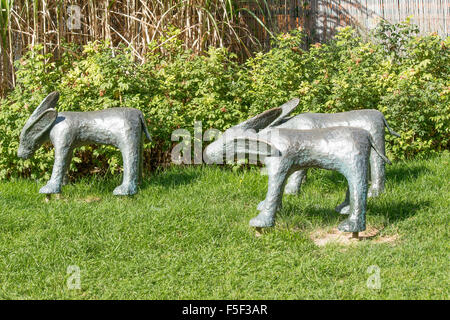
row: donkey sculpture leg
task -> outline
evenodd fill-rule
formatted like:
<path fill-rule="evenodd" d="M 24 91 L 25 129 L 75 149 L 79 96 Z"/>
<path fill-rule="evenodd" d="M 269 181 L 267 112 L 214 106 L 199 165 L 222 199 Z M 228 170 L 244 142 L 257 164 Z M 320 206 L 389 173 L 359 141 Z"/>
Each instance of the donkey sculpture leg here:
<path fill-rule="evenodd" d="M 70 164 L 72 160 L 73 156 L 73 151 L 71 152 L 69 152 L 68 157 L 67 163 L 67 168 L 65 173 L 63 179 L 62 185 L 64 186 L 69 184 L 69 174 Z"/>
<path fill-rule="evenodd" d="M 370 150 L 370 165 L 371 181 L 371 185 L 368 192 L 368 197 L 376 197 L 384 191 L 385 185 L 385 162 L 374 150 Z M 378 137 L 374 140 L 375 145 L 377 149 L 385 155 L 384 150 L 385 152 L 385 145 L 384 134 L 382 138 Z"/>
<path fill-rule="evenodd" d="M 115 188 L 113 192 L 114 195 L 127 195 L 136 193 L 139 182 L 139 175 L 141 164 L 141 145 L 142 140 L 140 134 L 136 133 L 128 137 L 119 147 L 121 151 L 123 160 L 123 180 L 122 184 Z"/>
<path fill-rule="evenodd" d="M 335 211 L 341 214 L 348 214 L 350 211 L 350 199 L 349 188 L 347 188 L 346 195 L 344 202 L 339 205 L 335 208 Z"/>
<path fill-rule="evenodd" d="M 348 211 L 349 217 L 341 223 L 338 227 L 339 230 L 347 232 L 360 232 L 366 230 L 366 223 L 365 218 L 367 194 L 367 188 L 368 182 L 366 169 L 368 165 L 368 157 L 358 159 L 360 161 L 355 162 L 355 166 L 350 170 L 346 170 L 342 173 L 347 177 L 348 187 L 345 202 L 338 206 L 343 214 Z"/>
<path fill-rule="evenodd" d="M 306 178 L 307 172 L 306 168 L 301 170 L 296 171 L 290 175 L 286 184 L 284 193 L 287 194 L 292 194 L 292 195 L 296 194 L 300 191 L 301 185 L 305 180 Z"/>
<path fill-rule="evenodd" d="M 48 194 L 54 194 L 61 193 L 61 187 L 63 183 L 64 178 L 67 173 L 70 164 L 69 160 L 71 159 L 73 153 L 73 149 L 68 145 L 62 146 L 55 146 L 55 159 L 52 171 L 52 174 L 50 179 L 45 186 L 40 189 L 39 193 Z"/>
<path fill-rule="evenodd" d="M 294 171 L 287 177 L 287 181 L 284 188 L 284 193 L 287 194 L 291 194 L 293 195 L 298 193 L 300 189 L 301 185 L 305 180 L 306 179 L 307 169 L 303 169 L 301 170 Z M 257 210 L 261 211 L 263 209 L 264 205 L 264 200 L 258 204 L 257 209 Z M 282 207 L 282 201 L 280 201 L 278 209 L 279 211 Z"/>
<path fill-rule="evenodd" d="M 268 185 L 268 190 L 260 212 L 258 216 L 250 220 L 250 226 L 263 228 L 273 226 L 276 212 L 281 205 L 283 191 L 291 164 L 278 157 L 268 157 L 265 161 L 269 178 Z"/>

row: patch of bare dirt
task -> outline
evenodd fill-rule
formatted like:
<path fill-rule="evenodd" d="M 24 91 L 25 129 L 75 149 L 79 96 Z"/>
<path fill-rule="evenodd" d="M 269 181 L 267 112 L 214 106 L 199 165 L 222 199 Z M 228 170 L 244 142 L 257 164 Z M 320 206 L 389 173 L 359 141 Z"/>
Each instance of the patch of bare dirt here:
<path fill-rule="evenodd" d="M 102 198 L 93 196 L 89 196 L 82 200 L 82 201 L 88 203 L 97 202 L 102 200 L 100 199 Z"/>
<path fill-rule="evenodd" d="M 45 203 L 48 203 L 52 201 L 62 201 L 67 202 L 68 200 L 68 199 L 63 197 L 61 194 L 46 194 L 44 200 Z"/>
<path fill-rule="evenodd" d="M 263 228 L 255 228 L 255 236 L 257 237 L 261 237 L 263 234 L 264 233 Z"/>
<path fill-rule="evenodd" d="M 371 241 L 375 243 L 394 243 L 398 239 L 398 235 L 394 235 L 380 236 L 379 234 L 381 230 L 374 227 L 368 226 L 366 230 L 359 233 L 357 238 L 351 233 L 344 232 L 340 231 L 336 228 L 330 229 L 320 229 L 312 232 L 310 236 L 314 243 L 319 246 L 323 246 L 329 243 L 335 243 L 343 245 L 349 245 L 357 243 L 361 241 Z"/>
<path fill-rule="evenodd" d="M 373 242 L 378 243 L 395 243 L 398 239 L 399 238 L 398 235 L 392 235 L 388 236 L 383 236 L 373 240 L 375 241 Z"/>

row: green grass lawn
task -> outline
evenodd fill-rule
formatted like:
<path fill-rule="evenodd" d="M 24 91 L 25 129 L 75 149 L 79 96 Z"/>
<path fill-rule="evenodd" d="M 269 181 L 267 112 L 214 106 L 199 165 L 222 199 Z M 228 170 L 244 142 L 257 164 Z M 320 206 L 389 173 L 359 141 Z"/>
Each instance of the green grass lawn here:
<path fill-rule="evenodd" d="M 258 168 L 235 171 L 207 166 L 175 167 L 147 177 L 138 195 L 128 198 L 113 197 L 112 192 L 122 177 L 103 179 L 92 176 L 65 187 L 63 198 L 46 203 L 38 191 L 44 183 L 27 180 L 0 183 L 0 299 L 114 299 L 385 299 L 436 299 L 449 299 L 449 269 L 450 156 L 448 152 L 430 160 L 401 162 L 388 166 L 386 193 L 368 202 L 367 222 L 369 227 L 382 230 L 375 238 L 346 245 L 332 243 L 318 247 L 311 239 L 311 233 L 336 227 L 343 218 L 332 209 L 344 199 L 346 185 L 344 178 L 336 173 L 319 170 L 310 173 L 308 181 L 299 196 L 284 196 L 283 209 L 278 213 L 276 226 L 258 235 L 247 223 L 257 214 L 256 205 L 264 198 L 267 186 L 267 176 L 261 175 Z M 81 290 L 68 290 L 66 283 L 70 275 L 66 270 L 72 264 L 81 269 Z M 366 282 L 370 275 L 366 270 L 373 265 L 380 267 L 381 290 L 367 288 Z M 389 237 L 396 240 L 385 243 L 376 240 L 381 237 Z"/>

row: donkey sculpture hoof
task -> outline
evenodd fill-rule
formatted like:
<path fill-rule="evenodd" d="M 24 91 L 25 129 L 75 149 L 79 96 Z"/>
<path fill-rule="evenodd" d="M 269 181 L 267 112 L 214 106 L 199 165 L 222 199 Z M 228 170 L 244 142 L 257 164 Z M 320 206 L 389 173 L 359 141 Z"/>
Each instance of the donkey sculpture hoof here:
<path fill-rule="evenodd" d="M 343 215 L 348 215 L 350 211 L 350 205 L 340 205 L 335 208 L 335 211 Z"/>
<path fill-rule="evenodd" d="M 358 221 L 347 219 L 346 219 L 338 226 L 338 230 L 345 232 L 361 232 L 365 230 L 365 224 Z"/>
<path fill-rule="evenodd" d="M 51 183 L 47 183 L 47 185 L 43 186 L 39 191 L 39 193 L 44 194 L 57 194 L 61 193 L 61 186 Z"/>
<path fill-rule="evenodd" d="M 274 219 L 266 215 L 260 214 L 256 217 L 251 219 L 249 223 L 251 227 L 261 228 L 272 227 L 274 224 Z"/>
<path fill-rule="evenodd" d="M 299 188 L 295 187 L 292 187 L 286 186 L 284 192 L 284 194 L 291 195 L 297 195 L 299 192 Z"/>
<path fill-rule="evenodd" d="M 368 192 L 367 197 L 370 198 L 374 198 L 379 196 L 382 192 L 380 189 L 375 189 L 376 188 L 372 189 L 369 189 Z"/>
<path fill-rule="evenodd" d="M 138 188 L 127 185 L 123 185 L 123 184 L 114 189 L 113 194 L 119 196 L 126 196 L 133 195 L 137 193 L 137 189 Z"/>

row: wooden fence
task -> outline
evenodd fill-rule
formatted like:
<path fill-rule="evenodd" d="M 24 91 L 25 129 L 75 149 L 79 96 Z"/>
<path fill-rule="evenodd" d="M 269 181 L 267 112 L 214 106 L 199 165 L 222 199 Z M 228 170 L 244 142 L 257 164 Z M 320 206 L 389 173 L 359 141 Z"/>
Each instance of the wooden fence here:
<path fill-rule="evenodd" d="M 384 19 L 392 23 L 404 21 L 407 17 L 411 17 L 411 22 L 419 26 L 421 33 L 435 32 L 444 37 L 448 36 L 450 32 L 450 0 L 267 0 L 268 7 L 264 8 L 265 19 L 269 29 L 275 32 L 284 32 L 297 27 L 303 27 L 307 32 L 311 41 L 323 41 L 330 38 L 335 34 L 337 27 L 351 25 L 364 31 L 375 27 L 380 19 Z M 256 23 L 251 25 L 260 40 L 268 46 L 270 39 L 268 32 Z M 245 1 L 244 6 L 262 18 L 262 9 L 255 6 L 255 1 Z"/>

